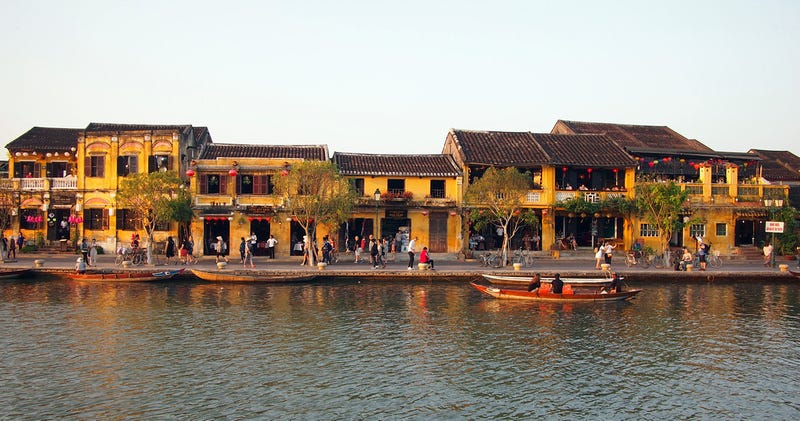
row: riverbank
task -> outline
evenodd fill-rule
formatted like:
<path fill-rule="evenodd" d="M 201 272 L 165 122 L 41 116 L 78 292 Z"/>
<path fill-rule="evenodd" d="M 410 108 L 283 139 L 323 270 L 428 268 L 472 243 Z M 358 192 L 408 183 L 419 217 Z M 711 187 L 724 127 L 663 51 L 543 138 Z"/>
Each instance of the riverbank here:
<path fill-rule="evenodd" d="M 317 267 L 303 266 L 299 257 L 272 260 L 265 257 L 257 257 L 255 261 L 256 269 L 244 269 L 237 258 L 230 259 L 228 267 L 220 272 L 243 272 L 274 277 L 315 273 L 318 280 L 367 279 L 422 281 L 449 280 L 470 280 L 483 274 L 496 274 L 528 276 L 538 273 L 547 276 L 556 273 L 571 277 L 594 277 L 600 275 L 601 271 L 594 269 L 594 260 L 588 261 L 584 258 L 564 258 L 560 259 L 544 258 L 536 259 L 533 266 L 516 271 L 510 266 L 503 268 L 481 267 L 477 261 L 458 261 L 446 255 L 435 256 L 435 270 L 420 270 L 415 263 L 413 270 L 407 270 L 407 260 L 388 262 L 386 268 L 373 269 L 368 263 L 354 263 L 351 256 L 344 255 L 340 262 L 328 266 L 321 270 Z M 756 282 L 784 282 L 797 280 L 794 276 L 777 268 L 769 268 L 753 261 L 725 261 L 721 268 L 702 271 L 683 272 L 660 268 L 626 267 L 621 259 L 612 265 L 612 269 L 623 275 L 627 282 L 735 282 L 743 281 Z M 78 255 L 60 254 L 25 254 L 14 260 L 1 263 L 0 268 L 33 268 L 32 273 L 45 276 L 62 277 L 73 271 Z M 126 270 L 114 264 L 114 255 L 100 255 L 95 270 Z M 219 271 L 213 257 L 202 257 L 198 263 L 187 267 L 206 271 Z M 162 270 L 185 266 L 172 263 L 168 265 L 162 263 L 155 266 L 133 266 L 130 270 Z M 186 281 L 199 280 L 188 270 L 177 279 Z M 797 261 L 779 262 L 788 265 L 790 270 L 797 270 Z M 35 260 L 44 260 L 42 267 L 36 268 Z"/>

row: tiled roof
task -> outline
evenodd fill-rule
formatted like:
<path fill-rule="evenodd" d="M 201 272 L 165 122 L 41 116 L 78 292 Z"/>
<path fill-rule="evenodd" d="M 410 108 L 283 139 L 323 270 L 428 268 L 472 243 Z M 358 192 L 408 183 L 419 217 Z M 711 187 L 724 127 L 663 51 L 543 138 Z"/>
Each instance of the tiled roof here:
<path fill-rule="evenodd" d="M 762 158 L 761 162 L 763 170 L 762 174 L 763 178 L 772 181 L 800 181 L 800 158 L 789 151 L 777 151 L 752 149 L 748 152 Z"/>
<path fill-rule="evenodd" d="M 535 141 L 529 132 L 474 131 L 468 130 L 451 129 L 450 134 L 455 140 L 460 150 L 462 161 L 467 164 L 476 164 L 496 166 L 538 166 L 546 164 L 550 161 L 550 157 Z"/>
<path fill-rule="evenodd" d="M 6 147 L 10 152 L 21 151 L 66 151 L 73 147 L 77 146 L 78 135 L 83 129 L 58 128 L 34 127 L 16 139 L 10 142 Z"/>
<path fill-rule="evenodd" d="M 551 158 L 550 163 L 554 165 L 561 165 L 582 166 L 602 168 L 617 167 L 632 167 L 637 164 L 626 151 L 610 138 L 602 135 L 582 135 L 542 134 L 536 133 L 532 136 L 538 142 Z"/>
<path fill-rule="evenodd" d="M 342 175 L 351 176 L 417 176 L 440 177 L 456 177 L 461 175 L 457 164 L 450 155 L 438 154 L 420 154 L 416 155 L 396 154 L 376 154 L 346 153 L 336 152 L 333 156 L 333 161 L 338 167 Z"/>
<path fill-rule="evenodd" d="M 87 132 L 98 132 L 145 131 L 153 131 L 174 130 L 183 133 L 191 129 L 192 125 L 159 125 L 137 124 L 98 123 L 90 123 L 85 130 Z"/>
<path fill-rule="evenodd" d="M 557 121 L 554 131 L 560 126 L 566 128 L 569 132 L 577 134 L 603 134 L 609 137 L 625 148 L 644 148 L 665 149 L 700 152 L 712 152 L 714 151 L 695 139 L 688 139 L 666 126 L 631 125 L 608 123 L 583 122 L 564 120 Z"/>
<path fill-rule="evenodd" d="M 209 143 L 202 152 L 199 159 L 234 158 L 265 158 L 319 160 L 329 160 L 327 145 L 258 145 Z"/>

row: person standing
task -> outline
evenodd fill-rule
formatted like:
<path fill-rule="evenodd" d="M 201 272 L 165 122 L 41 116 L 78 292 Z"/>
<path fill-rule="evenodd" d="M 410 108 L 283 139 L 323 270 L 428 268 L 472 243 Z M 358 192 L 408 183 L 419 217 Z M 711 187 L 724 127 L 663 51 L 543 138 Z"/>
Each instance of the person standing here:
<path fill-rule="evenodd" d="M 708 246 L 703 242 L 702 241 L 699 245 L 698 254 L 698 258 L 700 266 L 700 271 L 705 271 L 706 269 L 707 260 Z"/>
<path fill-rule="evenodd" d="M 379 267 L 380 251 L 377 239 L 373 238 L 369 242 L 370 258 L 370 262 L 374 269 L 376 269 Z"/>
<path fill-rule="evenodd" d="M 275 236 L 271 235 L 267 241 L 267 249 L 270 259 L 275 259 L 275 247 L 278 242 L 274 237 Z"/>
<path fill-rule="evenodd" d="M 18 233 L 17 240 L 17 245 L 19 250 L 22 250 L 24 246 L 25 240 L 25 238 L 21 231 Z"/>
<path fill-rule="evenodd" d="M 174 241 L 171 236 L 166 239 L 167 240 L 164 251 L 166 260 L 166 264 L 169 264 L 172 258 L 175 257 L 176 253 L 176 245 Z M 176 263 L 177 265 L 177 261 L 176 259 Z"/>
<path fill-rule="evenodd" d="M 217 236 L 216 239 L 217 240 L 215 245 L 216 255 L 216 262 L 220 262 L 222 260 L 227 263 L 228 262 L 227 253 L 227 245 L 221 236 Z"/>
<path fill-rule="evenodd" d="M 415 237 L 409 242 L 408 247 L 408 257 L 409 255 L 408 269 L 406 270 L 412 270 L 414 262 L 415 252 L 415 247 L 417 239 L 417 237 Z"/>
<path fill-rule="evenodd" d="M 8 242 L 8 247 L 7 256 L 6 256 L 9 260 L 14 259 L 16 259 L 16 254 L 17 244 L 14 238 L 12 237 L 11 237 Z"/>
<path fill-rule="evenodd" d="M 616 246 L 612 245 L 610 242 L 606 242 L 605 245 L 604 249 L 605 257 L 605 263 L 610 265 L 611 263 L 613 250 Z"/>
<path fill-rule="evenodd" d="M 362 249 L 361 250 L 361 245 L 358 234 L 354 238 L 354 263 L 360 263 L 360 257 Z"/>
<path fill-rule="evenodd" d="M 241 237 L 241 241 L 239 246 L 240 258 L 240 262 L 244 264 L 245 260 L 245 251 L 247 247 L 247 244 L 244 237 Z"/>
<path fill-rule="evenodd" d="M 85 238 L 83 238 L 80 245 L 80 251 L 83 257 L 83 261 L 84 263 L 88 262 L 88 258 L 89 246 Z"/>
<path fill-rule="evenodd" d="M 601 261 L 603 260 L 604 252 L 604 246 L 601 246 L 596 248 L 595 258 L 596 260 L 596 265 L 595 269 L 601 269 Z"/>
<path fill-rule="evenodd" d="M 84 258 L 79 257 L 76 262 L 75 269 L 77 274 L 82 274 L 86 273 L 86 264 Z"/>
<path fill-rule="evenodd" d="M 91 244 L 89 248 L 89 256 L 88 265 L 91 266 L 96 266 L 97 264 L 97 244 L 95 239 L 92 239 Z"/>
<path fill-rule="evenodd" d="M 774 253 L 774 248 L 771 243 L 767 243 L 764 247 L 763 249 L 764 259 L 764 263 L 763 261 L 764 266 L 771 266 L 771 261 L 773 251 Z"/>

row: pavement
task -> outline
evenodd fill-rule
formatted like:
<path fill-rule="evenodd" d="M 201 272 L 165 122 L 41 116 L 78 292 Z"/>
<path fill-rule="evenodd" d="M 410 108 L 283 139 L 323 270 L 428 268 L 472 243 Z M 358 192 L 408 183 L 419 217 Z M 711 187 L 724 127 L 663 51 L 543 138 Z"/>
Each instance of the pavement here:
<path fill-rule="evenodd" d="M 594 268 L 594 258 L 585 256 L 569 256 L 555 259 L 546 254 L 535 257 L 532 267 L 524 267 L 516 272 L 511 265 L 504 268 L 482 267 L 477 260 L 458 261 L 453 254 L 434 254 L 435 271 L 420 271 L 415 263 L 413 270 L 407 271 L 407 257 L 398 253 L 397 260 L 388 262 L 386 268 L 373 268 L 367 263 L 354 263 L 352 254 L 340 254 L 340 260 L 321 271 L 315 266 L 301 265 L 302 257 L 296 256 L 279 258 L 274 260 L 264 257 L 254 257 L 256 269 L 244 269 L 237 256 L 229 256 L 228 271 L 252 271 L 262 273 L 284 274 L 314 271 L 325 277 L 385 277 L 402 278 L 423 276 L 427 278 L 469 278 L 484 273 L 528 276 L 537 273 L 547 274 L 560 273 L 566 276 L 599 276 L 602 272 Z M 683 279 L 721 280 L 726 279 L 783 280 L 792 278 L 791 273 L 781 272 L 778 267 L 772 268 L 763 266 L 760 261 L 736 260 L 724 260 L 721 268 L 704 271 L 678 272 L 671 269 L 655 268 L 626 267 L 622 258 L 613 260 L 612 268 L 632 280 Z M 7 260 L 0 264 L 0 268 L 35 268 L 34 260 L 44 260 L 44 265 L 37 269 L 42 272 L 72 272 L 79 254 L 29 254 L 18 254 L 18 259 L 11 261 Z M 98 255 L 98 265 L 86 269 L 107 270 L 124 270 L 121 266 L 115 265 L 115 255 Z M 198 262 L 187 267 L 208 271 L 218 271 L 214 256 L 202 256 Z M 131 270 L 165 269 L 171 267 L 184 267 L 179 263 L 133 266 Z M 787 264 L 792 271 L 797 269 L 797 260 L 778 260 L 775 264 Z"/>

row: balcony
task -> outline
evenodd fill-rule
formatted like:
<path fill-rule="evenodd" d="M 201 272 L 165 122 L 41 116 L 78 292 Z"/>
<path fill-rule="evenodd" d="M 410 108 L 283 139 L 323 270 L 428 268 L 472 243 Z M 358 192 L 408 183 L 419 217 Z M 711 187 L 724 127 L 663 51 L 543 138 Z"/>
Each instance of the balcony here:
<path fill-rule="evenodd" d="M 17 178 L 3 180 L 6 182 L 12 183 L 12 190 L 13 188 L 13 183 L 18 182 L 20 191 L 37 191 L 60 190 L 77 190 L 77 177 L 59 177 L 57 178 Z"/>

